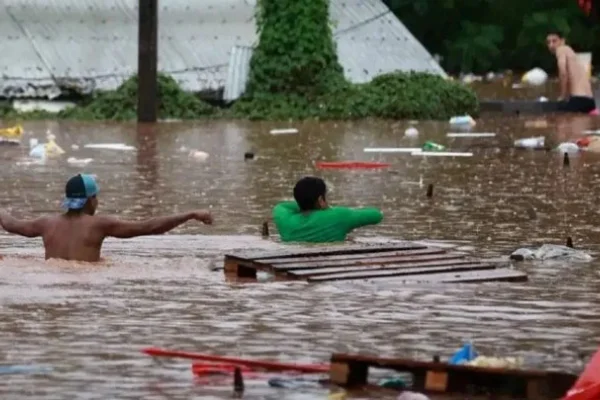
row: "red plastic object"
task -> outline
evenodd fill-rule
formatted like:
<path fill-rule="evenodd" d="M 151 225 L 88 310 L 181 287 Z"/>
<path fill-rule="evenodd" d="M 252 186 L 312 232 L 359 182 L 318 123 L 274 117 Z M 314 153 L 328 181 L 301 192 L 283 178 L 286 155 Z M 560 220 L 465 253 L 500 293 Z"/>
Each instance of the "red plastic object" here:
<path fill-rule="evenodd" d="M 220 363 L 230 364 L 269 371 L 295 371 L 307 373 L 329 373 L 329 365 L 313 365 L 291 364 L 265 361 L 251 360 L 237 358 L 216 356 L 203 354 L 154 348 L 146 348 L 141 351 L 151 356 L 158 357 L 175 357 L 215 362 Z"/>
<path fill-rule="evenodd" d="M 576 141 L 576 144 L 580 147 L 587 147 L 590 143 L 591 141 L 589 137 L 582 137 Z"/>
<path fill-rule="evenodd" d="M 563 400 L 596 400 L 600 399 L 600 348 L 595 354 L 587 365 L 583 372 L 573 386 L 567 393 Z"/>
<path fill-rule="evenodd" d="M 366 169 L 383 168 L 388 167 L 392 164 L 389 163 L 377 162 L 348 161 L 334 161 L 330 162 L 320 161 L 316 161 L 316 167 L 322 169 Z"/>

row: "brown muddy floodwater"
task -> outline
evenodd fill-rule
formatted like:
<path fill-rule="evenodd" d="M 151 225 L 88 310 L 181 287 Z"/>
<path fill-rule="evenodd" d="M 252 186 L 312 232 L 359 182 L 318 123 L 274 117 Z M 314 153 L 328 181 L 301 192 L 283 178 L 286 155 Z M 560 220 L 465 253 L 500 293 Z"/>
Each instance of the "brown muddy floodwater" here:
<path fill-rule="evenodd" d="M 515 138 L 544 135 L 559 141 L 578 137 L 582 130 L 600 128 L 598 119 L 541 117 L 549 123 L 546 128 L 531 128 L 534 117 L 514 118 L 483 116 L 475 131 L 498 133 L 495 139 L 447 139 L 447 123 L 419 122 L 420 137 L 412 139 L 402 137 L 408 122 L 298 123 L 299 135 L 269 135 L 270 128 L 286 128 L 288 124 L 237 122 L 166 123 L 138 132 L 135 125 L 28 122 L 22 147 L 0 147 L 0 205 L 26 217 L 58 212 L 65 180 L 76 172 L 96 173 L 101 188 L 100 212 L 138 218 L 198 208 L 211 208 L 217 221 L 212 227 L 189 223 L 171 235 L 105 243 L 103 266 L 43 260 L 42 242 L 0 233 L 2 260 L 0 264 L 0 365 L 33 365 L 53 368 L 44 375 L 3 375 L 0 379 L 0 399 L 171 399 L 230 398 L 230 383 L 213 386 L 194 382 L 188 361 L 157 362 L 139 353 L 142 347 L 155 346 L 223 355 L 303 362 L 326 362 L 332 352 L 359 352 L 429 359 L 433 353 L 449 356 L 466 340 L 472 340 L 482 355 L 523 356 L 534 366 L 580 372 L 583 361 L 597 348 L 600 329 L 600 263 L 523 263 L 515 266 L 530 275 L 530 282 L 518 284 L 432 285 L 401 285 L 390 282 L 228 284 L 213 266 L 222 264 L 222 254 L 238 250 L 279 248 L 276 239 L 261 240 L 259 227 L 277 201 L 290 197 L 293 182 L 304 174 L 317 174 L 328 180 L 331 203 L 380 206 L 386 215 L 382 225 L 357 231 L 353 240 L 421 239 L 447 241 L 486 255 L 505 256 L 519 246 L 547 243 L 563 244 L 566 236 L 573 236 L 575 245 L 596 254 L 600 241 L 600 154 L 573 155 L 570 168 L 563 168 L 561 154 L 509 149 Z M 474 158 L 412 157 L 407 154 L 364 154 L 363 147 L 417 146 L 430 139 L 457 149 L 473 149 Z M 24 163 L 29 137 L 43 139 L 48 128 L 67 152 L 63 159 L 40 165 Z M 288 390 L 270 389 L 264 381 L 247 381 L 245 399 L 326 399 L 327 389 Z M 392 168 L 375 171 L 314 170 L 314 160 L 390 160 Z M 72 149 L 74 144 L 121 142 L 139 147 L 137 152 Z M 190 158 L 181 146 L 210 153 L 206 161 Z M 95 159 L 85 167 L 71 166 L 67 157 Z M 432 202 L 424 196 L 428 182 L 436 185 Z M 256 160 L 244 162 L 246 151 L 256 152 Z"/>

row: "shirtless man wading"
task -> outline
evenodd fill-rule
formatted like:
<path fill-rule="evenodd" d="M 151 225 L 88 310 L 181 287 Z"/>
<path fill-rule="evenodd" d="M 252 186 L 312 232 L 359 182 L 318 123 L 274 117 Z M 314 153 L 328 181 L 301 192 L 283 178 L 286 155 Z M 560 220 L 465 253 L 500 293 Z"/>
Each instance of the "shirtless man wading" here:
<path fill-rule="evenodd" d="M 560 99 L 564 102 L 561 106 L 561 111 L 588 113 L 596 108 L 595 102 L 591 86 L 590 80 L 583 64 L 579 61 L 577 56 L 573 49 L 565 43 L 565 40 L 561 33 L 556 31 L 551 31 L 547 36 L 546 43 L 550 52 L 556 55 L 558 67 L 560 84 L 561 95 Z"/>
<path fill-rule="evenodd" d="M 143 221 L 126 221 L 107 216 L 96 216 L 98 187 L 93 176 L 80 174 L 71 178 L 66 185 L 66 197 L 63 203 L 66 213 L 54 216 L 42 217 L 32 220 L 20 220 L 13 217 L 4 211 L 0 211 L 0 224 L 7 232 L 28 237 L 42 237 L 45 248 L 45 259 L 55 258 L 59 259 L 92 262 L 99 261 L 103 242 L 106 237 L 129 238 L 146 235 L 155 235 L 165 233 L 190 220 L 197 220 L 207 224 L 212 224 L 212 217 L 207 211 L 198 211 L 169 216 L 153 218 Z"/>

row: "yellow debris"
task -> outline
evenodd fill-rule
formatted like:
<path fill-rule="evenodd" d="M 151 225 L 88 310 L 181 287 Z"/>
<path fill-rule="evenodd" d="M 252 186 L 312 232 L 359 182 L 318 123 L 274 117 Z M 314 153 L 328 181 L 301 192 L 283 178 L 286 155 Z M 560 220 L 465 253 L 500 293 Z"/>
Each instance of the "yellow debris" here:
<path fill-rule="evenodd" d="M 0 131 L 0 137 L 2 137 L 8 139 L 18 139 L 22 136 L 23 132 L 23 129 L 21 125 L 15 125 L 17 126 L 6 128 L 1 128 Z"/>

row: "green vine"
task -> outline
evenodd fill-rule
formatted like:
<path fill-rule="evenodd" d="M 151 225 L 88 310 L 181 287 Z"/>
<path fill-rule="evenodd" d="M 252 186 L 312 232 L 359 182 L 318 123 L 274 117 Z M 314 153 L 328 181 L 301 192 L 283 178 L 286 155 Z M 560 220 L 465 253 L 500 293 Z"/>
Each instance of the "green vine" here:
<path fill-rule="evenodd" d="M 59 113 L 59 118 L 86 120 L 111 120 L 124 121 L 136 119 L 137 111 L 138 77 L 134 76 L 127 80 L 115 91 L 100 92 L 96 95 L 84 106 L 71 108 Z M 158 110 L 159 118 L 164 119 L 170 118 L 177 119 L 192 119 L 212 114 L 215 109 L 190 93 L 183 91 L 172 77 L 164 74 L 158 74 Z"/>
<path fill-rule="evenodd" d="M 339 63 L 328 18 L 329 0 L 258 0 L 256 15 L 259 43 L 252 56 L 250 63 L 250 71 L 246 92 L 249 97 L 259 93 L 284 94 L 296 94 L 314 96 L 326 93 L 333 87 L 345 83 L 342 68 Z"/>
<path fill-rule="evenodd" d="M 329 19 L 329 0 L 258 0 L 256 15 L 259 43 L 250 61 L 250 73 L 245 94 L 232 108 L 233 116 L 254 119 L 346 119 L 370 117 L 393 118 L 447 118 L 456 114 L 465 113 L 478 114 L 478 101 L 473 91 L 461 85 L 430 74 L 397 72 L 380 76 L 368 84 L 354 85 L 346 81 L 338 60 Z"/>

